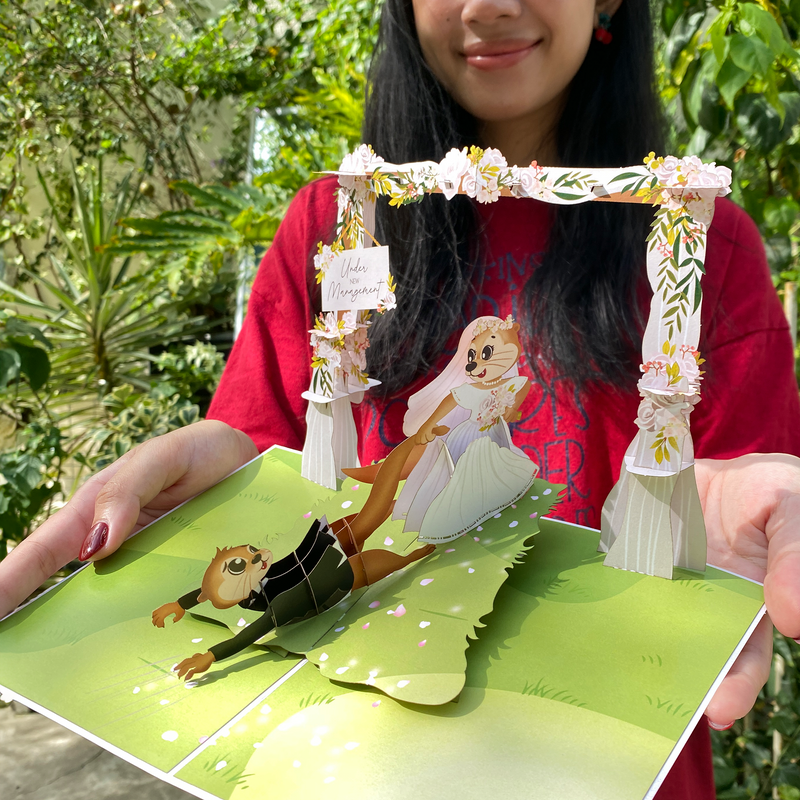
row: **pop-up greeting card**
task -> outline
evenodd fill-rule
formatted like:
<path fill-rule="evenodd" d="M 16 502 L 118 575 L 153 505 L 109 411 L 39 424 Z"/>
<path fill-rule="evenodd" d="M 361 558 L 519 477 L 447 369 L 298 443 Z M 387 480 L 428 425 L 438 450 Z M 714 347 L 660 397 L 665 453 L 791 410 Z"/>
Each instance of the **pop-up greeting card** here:
<path fill-rule="evenodd" d="M 314 261 L 323 307 L 312 329 L 307 438 L 302 454 L 275 447 L 212 488 L 147 527 L 105 560 L 80 571 L 0 623 L 0 683 L 4 690 L 143 768 L 203 798 L 261 798 L 265 784 L 289 797 L 352 797 L 354 790 L 384 798 L 485 796 L 500 786 L 519 796 L 605 798 L 636 800 L 653 796 L 723 676 L 764 612 L 761 586 L 705 565 L 705 535 L 693 470 L 689 415 L 699 396 L 702 360 L 697 352 L 705 239 L 716 196 L 726 194 L 730 173 L 694 159 L 648 158 L 644 165 L 616 171 L 508 166 L 497 150 L 453 150 L 438 162 L 392 165 L 364 145 L 341 164 L 335 241 L 320 244 Z M 511 317 L 482 316 L 467 323 L 446 366 L 408 401 L 403 439 L 380 464 L 360 465 L 352 408 L 376 382 L 365 371 L 371 315 L 392 312 L 398 301 L 388 253 L 375 239 L 375 204 L 423 202 L 431 191 L 493 203 L 501 194 L 555 203 L 640 202 L 658 206 L 647 248 L 647 273 L 654 292 L 644 339 L 637 430 L 603 510 L 602 533 L 546 519 L 562 488 L 537 478 L 539 467 L 513 442 L 512 429 L 531 384 L 520 370 L 519 324 Z"/>
<path fill-rule="evenodd" d="M 370 486 L 347 478 L 336 492 L 300 477 L 301 454 L 274 448 L 214 487 L 135 535 L 107 560 L 88 566 L 0 623 L 0 685 L 4 694 L 19 699 L 151 773 L 201 798 L 262 799 L 265 785 L 289 798 L 352 796 L 446 798 L 483 797 L 503 786 L 510 796 L 639 800 L 653 795 L 732 660 L 763 613 L 762 587 L 709 566 L 703 575 L 679 569 L 672 581 L 604 567 L 598 532 L 545 518 L 561 488 L 536 478 L 523 497 L 467 533 L 412 562 L 406 558 L 420 548 L 416 533 L 404 531 L 405 520 L 386 518 L 362 544 L 363 563 L 386 558 L 399 565 L 392 573 L 337 600 L 360 569 L 359 559 L 346 556 L 349 533 L 336 545 L 348 517 L 355 536 L 374 505 Z M 245 602 L 224 607 L 279 566 L 276 594 L 264 586 L 272 611 Z M 310 584 L 288 589 L 283 580 L 318 557 L 330 567 L 330 581 L 310 567 L 311 593 L 289 602 Z M 181 670 L 181 664 L 210 652 L 220 655 L 203 671 Z M 321 610 L 296 623 L 286 620 L 306 615 L 316 600 Z"/>

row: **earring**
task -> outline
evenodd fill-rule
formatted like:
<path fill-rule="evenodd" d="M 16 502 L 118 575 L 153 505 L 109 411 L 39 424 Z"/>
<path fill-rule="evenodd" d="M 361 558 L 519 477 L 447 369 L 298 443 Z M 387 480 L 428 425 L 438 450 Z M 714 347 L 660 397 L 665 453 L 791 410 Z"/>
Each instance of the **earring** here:
<path fill-rule="evenodd" d="M 598 26 L 594 32 L 594 38 L 602 44 L 606 45 L 610 44 L 613 38 L 612 34 L 610 32 L 611 18 L 605 11 L 598 14 Z"/>

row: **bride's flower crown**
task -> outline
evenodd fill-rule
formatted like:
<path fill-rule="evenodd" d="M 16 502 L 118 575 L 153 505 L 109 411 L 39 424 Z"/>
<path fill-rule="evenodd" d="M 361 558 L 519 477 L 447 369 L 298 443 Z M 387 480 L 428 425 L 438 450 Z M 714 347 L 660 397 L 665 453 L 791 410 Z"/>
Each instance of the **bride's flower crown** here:
<path fill-rule="evenodd" d="M 505 320 L 498 319 L 490 320 L 480 320 L 476 325 L 473 331 L 473 338 L 487 331 L 497 332 L 499 330 L 510 330 L 515 323 L 510 313 Z"/>

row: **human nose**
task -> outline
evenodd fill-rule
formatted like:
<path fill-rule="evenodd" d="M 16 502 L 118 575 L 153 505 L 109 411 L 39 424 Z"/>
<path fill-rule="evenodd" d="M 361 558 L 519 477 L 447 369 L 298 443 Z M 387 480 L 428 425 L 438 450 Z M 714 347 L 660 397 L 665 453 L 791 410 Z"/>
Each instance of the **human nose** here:
<path fill-rule="evenodd" d="M 517 0 L 466 0 L 463 6 L 461 15 L 463 23 L 469 25 L 470 23 L 487 24 L 501 18 L 507 18 L 514 19 L 519 17 L 521 13 L 521 3 Z"/>

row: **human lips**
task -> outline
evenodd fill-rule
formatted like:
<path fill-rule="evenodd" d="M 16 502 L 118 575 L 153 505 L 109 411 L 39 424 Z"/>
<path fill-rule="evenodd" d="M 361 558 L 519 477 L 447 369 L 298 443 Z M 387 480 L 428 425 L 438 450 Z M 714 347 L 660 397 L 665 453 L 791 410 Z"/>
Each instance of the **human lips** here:
<path fill-rule="evenodd" d="M 511 39 L 491 42 L 480 41 L 469 44 L 464 48 L 463 55 L 468 65 L 484 71 L 489 71 L 507 68 L 516 65 L 530 54 L 541 43 L 542 39 Z"/>

